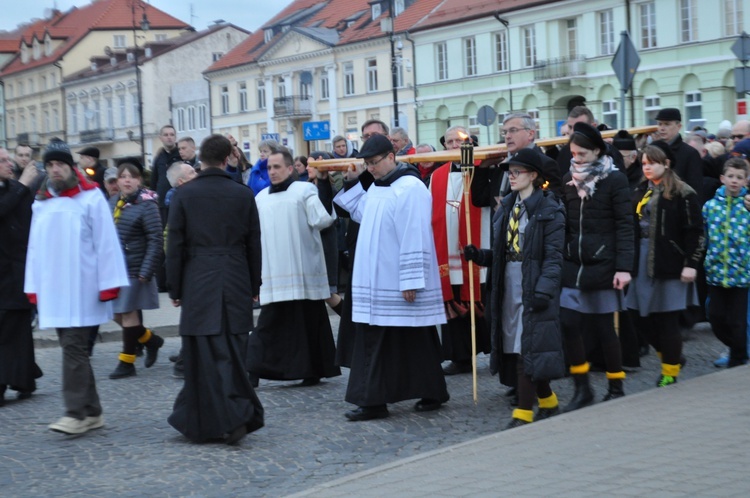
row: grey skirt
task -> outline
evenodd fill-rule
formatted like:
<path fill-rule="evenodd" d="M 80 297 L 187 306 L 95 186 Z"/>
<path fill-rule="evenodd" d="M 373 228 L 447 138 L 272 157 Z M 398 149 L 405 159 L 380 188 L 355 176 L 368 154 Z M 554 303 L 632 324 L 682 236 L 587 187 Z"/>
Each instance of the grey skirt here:
<path fill-rule="evenodd" d="M 159 300 L 156 280 L 153 277 L 149 282 L 143 283 L 137 278 L 130 277 L 129 280 L 130 286 L 121 288 L 118 298 L 113 301 L 113 313 L 126 313 L 138 310 L 150 310 L 159 308 Z"/>
<path fill-rule="evenodd" d="M 581 313 L 588 314 L 605 314 L 620 311 L 625 309 L 625 300 L 623 292 L 615 289 L 593 290 L 583 290 L 565 287 L 561 289 L 560 307 Z"/>
<path fill-rule="evenodd" d="M 627 291 L 626 304 L 629 309 L 637 310 L 642 318 L 652 313 L 670 312 L 683 310 L 690 306 L 698 306 L 697 292 L 694 283 L 684 283 L 679 279 L 654 279 L 648 276 L 648 254 L 649 250 L 648 239 L 641 239 L 638 274 L 631 282 Z"/>

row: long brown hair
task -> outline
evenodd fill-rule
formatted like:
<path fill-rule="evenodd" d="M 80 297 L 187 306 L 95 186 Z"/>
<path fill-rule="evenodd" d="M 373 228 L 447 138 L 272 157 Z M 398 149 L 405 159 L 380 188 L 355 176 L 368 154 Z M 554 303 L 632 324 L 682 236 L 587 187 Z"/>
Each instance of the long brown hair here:
<path fill-rule="evenodd" d="M 673 195 L 676 195 L 685 185 L 673 168 L 674 164 L 669 160 L 665 152 L 659 147 L 652 145 L 647 145 L 643 151 L 643 156 L 648 158 L 650 163 L 657 163 L 667 165 L 665 172 L 661 180 L 661 184 L 663 187 L 663 192 L 662 196 L 667 200 L 671 200 Z"/>

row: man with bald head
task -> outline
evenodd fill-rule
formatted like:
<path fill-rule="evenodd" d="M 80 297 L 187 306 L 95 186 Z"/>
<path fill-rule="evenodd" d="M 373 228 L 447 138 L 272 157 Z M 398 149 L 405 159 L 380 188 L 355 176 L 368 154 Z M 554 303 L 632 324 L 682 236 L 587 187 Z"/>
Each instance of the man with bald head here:
<path fill-rule="evenodd" d="M 742 140 L 746 138 L 750 138 L 750 121 L 746 120 L 740 120 L 735 123 L 732 128 L 731 133 L 731 137 L 735 143 Z"/>

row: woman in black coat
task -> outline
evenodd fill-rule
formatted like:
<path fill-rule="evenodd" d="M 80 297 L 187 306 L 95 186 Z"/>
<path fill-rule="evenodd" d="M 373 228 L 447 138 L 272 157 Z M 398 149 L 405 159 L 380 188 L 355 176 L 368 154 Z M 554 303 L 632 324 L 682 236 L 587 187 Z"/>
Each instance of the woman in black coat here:
<path fill-rule="evenodd" d="M 133 163 L 125 162 L 118 167 L 118 186 L 121 194 L 110 199 L 110 203 L 128 271 L 130 286 L 121 289 L 119 296 L 113 303 L 114 318 L 123 328 L 123 348 L 116 368 L 109 376 L 112 380 L 136 375 L 135 362 L 137 343 L 144 344 L 146 351 L 145 367 L 150 368 L 155 362 L 164 340 L 142 325 L 141 311 L 145 309 L 158 309 L 159 301 L 155 273 L 162 263 L 163 253 L 163 234 L 156 193 L 141 187 L 142 177 L 142 170 Z"/>
<path fill-rule="evenodd" d="M 704 248 L 704 235 L 701 205 L 697 193 L 686 183 L 682 181 L 672 169 L 675 158 L 669 145 L 662 141 L 656 141 L 645 148 L 643 156 L 643 170 L 646 180 L 637 187 L 632 202 L 632 207 L 638 227 L 639 243 L 636 247 L 638 264 L 636 276 L 628 289 L 626 304 L 636 315 L 638 328 L 644 332 L 650 344 L 654 347 L 662 362 L 661 374 L 657 381 L 657 387 L 663 387 L 677 382 L 682 362 L 682 338 L 679 322 L 679 314 L 689 306 L 698 305 L 695 283 L 698 268 L 702 263 Z"/>
<path fill-rule="evenodd" d="M 563 207 L 553 193 L 540 189 L 544 181 L 541 158 L 537 152 L 523 148 L 505 165 L 509 170 L 509 179 L 512 193 L 505 198 L 493 219 L 494 237 L 492 250 L 478 249 L 472 245 L 464 247 L 465 258 L 482 266 L 492 266 L 492 291 L 490 303 L 492 348 L 491 369 L 493 373 L 500 371 L 501 382 L 506 384 L 517 375 L 518 408 L 514 409 L 509 428 L 527 424 L 534 420 L 533 404 L 535 394 L 538 399 L 537 420 L 549 417 L 559 412 L 557 397 L 551 389 L 548 381 L 564 376 L 564 360 L 559 319 L 559 299 L 565 220 Z"/>
<path fill-rule="evenodd" d="M 562 276 L 561 319 L 565 341 L 566 355 L 575 384 L 574 397 L 563 411 L 571 411 L 591 404 L 593 400 L 588 374 L 589 369 L 583 337 L 588 335 L 601 344 L 608 382 L 608 391 L 603 401 L 624 396 L 621 347 L 614 326 L 614 313 L 624 309 L 623 290 L 630 281 L 634 260 L 634 239 L 628 180 L 616 167 L 610 157 L 605 155 L 606 145 L 598 131 L 586 123 L 576 123 L 569 143 L 572 156 L 570 171 L 565 175 L 563 197 L 566 210 L 566 236 Z"/>

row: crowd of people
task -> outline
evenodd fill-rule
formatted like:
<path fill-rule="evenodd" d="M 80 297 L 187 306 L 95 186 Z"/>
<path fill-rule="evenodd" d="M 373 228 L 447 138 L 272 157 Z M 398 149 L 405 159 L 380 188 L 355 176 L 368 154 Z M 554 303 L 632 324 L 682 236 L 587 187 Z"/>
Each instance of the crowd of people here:
<path fill-rule="evenodd" d="M 344 399 L 353 405 L 345 418 L 360 421 L 389 417 L 388 404 L 414 399 L 417 413 L 438 410 L 450 399 L 444 376 L 470 373 L 475 354 L 490 354 L 490 370 L 507 389 L 513 410 L 509 429 L 590 405 L 595 397 L 588 376 L 593 367 L 604 369 L 608 383 L 604 401 L 625 396 L 626 374 L 652 347 L 662 362 L 656 387 L 675 384 L 685 364 L 681 330 L 707 318 L 717 338 L 729 348 L 725 362 L 730 368 L 748 362 L 748 288 L 750 284 L 750 197 L 747 190 L 750 149 L 750 122 L 742 121 L 714 135 L 698 128 L 683 136 L 680 110 L 666 107 L 656 115 L 657 132 L 633 137 L 625 129 L 605 140 L 589 108 L 573 107 L 564 126 L 565 143 L 543 149 L 536 145 L 536 121 L 525 113 L 506 114 L 501 130 L 508 157 L 476 161 L 469 193 L 458 161 L 407 163 L 402 157 L 436 150 L 432 144 L 413 144 L 406 131 L 373 119 L 362 125 L 360 150 L 343 135 L 332 138 L 330 150 L 297 157 L 274 140 L 259 143 L 260 159 L 252 166 L 231 136 L 211 135 L 199 145 L 164 125 L 148 182 L 139 158 L 122 158 L 116 167 L 103 168 L 97 147 L 82 149 L 77 165 L 66 142 L 52 139 L 37 165 L 31 147 L 19 144 L 13 155 L 0 147 L 0 403 L 10 388 L 21 400 L 31 397 L 42 374 L 33 357 L 32 320 L 57 331 L 63 354 L 63 417 L 48 428 L 66 434 L 81 434 L 105 425 L 90 359 L 99 325 L 113 318 L 122 328 L 122 347 L 110 380 L 135 376 L 138 355 L 147 369 L 155 363 L 165 341 L 144 323 L 142 311 L 159 307 L 158 292 L 166 292 L 180 311 L 181 350 L 173 356 L 175 376 L 185 380 L 167 421 L 194 442 L 220 440 L 232 445 L 264 425 L 264 408 L 255 390 L 262 379 L 297 381 L 306 388 L 351 369 Z M 441 138 L 441 147 L 453 151 L 475 139 L 464 126 L 451 126 Z M 571 376 L 575 391 L 562 410 L 551 381 Z M 346 173 L 313 168 L 311 160 L 352 158 Z M 328 316 L 328 308 L 341 316 L 336 341 Z"/>

